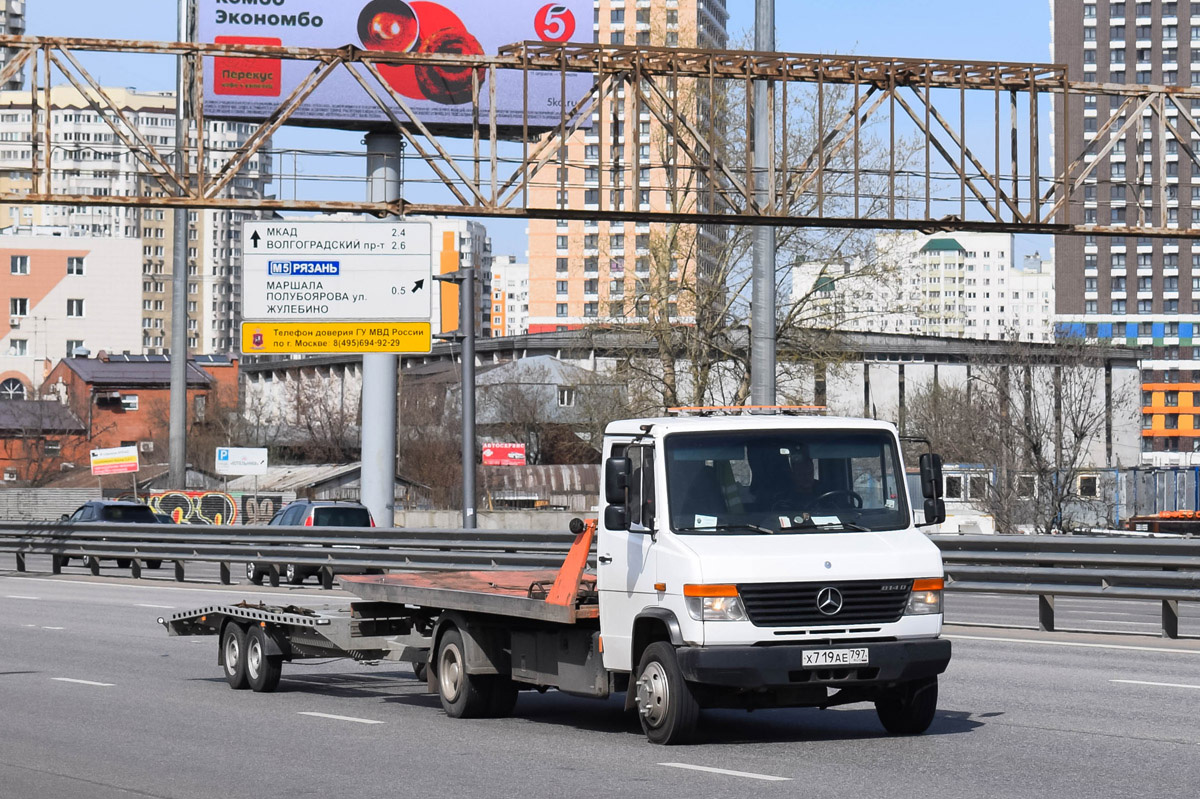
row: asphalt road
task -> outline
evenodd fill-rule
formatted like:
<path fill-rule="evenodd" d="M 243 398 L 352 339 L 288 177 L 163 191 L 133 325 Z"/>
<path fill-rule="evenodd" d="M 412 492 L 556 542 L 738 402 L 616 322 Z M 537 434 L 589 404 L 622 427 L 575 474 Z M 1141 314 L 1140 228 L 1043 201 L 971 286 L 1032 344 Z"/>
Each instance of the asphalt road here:
<path fill-rule="evenodd" d="M 267 695 L 229 691 L 215 662 L 215 638 L 169 638 L 155 620 L 169 610 L 271 594 L 293 601 L 339 601 L 341 594 L 305 589 L 260 589 L 67 575 L 58 578 L 0 572 L 0 799 L 149 797 L 439 795 L 462 797 L 625 795 L 877 797 L 982 796 L 993 797 L 1194 796 L 1200 773 L 1200 641 L 965 627 L 949 627 L 956 654 L 941 684 L 940 713 L 929 733 L 916 739 L 884 736 L 871 708 L 705 713 L 703 741 L 694 746 L 666 748 L 649 745 L 617 701 L 595 702 L 558 695 L 523 693 L 512 719 L 475 721 L 449 719 L 406 667 L 335 661 L 313 666 L 286 665 L 279 692 Z M 1037 617 L 1015 607 L 1005 610 L 1027 622 Z"/>

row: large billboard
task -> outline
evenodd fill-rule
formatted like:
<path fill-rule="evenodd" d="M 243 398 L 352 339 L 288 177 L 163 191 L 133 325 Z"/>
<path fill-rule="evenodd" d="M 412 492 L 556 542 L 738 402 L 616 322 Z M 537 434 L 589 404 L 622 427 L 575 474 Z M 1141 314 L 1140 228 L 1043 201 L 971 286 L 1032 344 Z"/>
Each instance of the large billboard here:
<path fill-rule="evenodd" d="M 496 54 L 501 46 L 529 40 L 553 42 L 592 42 L 593 0 L 441 0 L 198 0 L 198 36 L 202 42 L 336 48 L 348 45 L 379 52 L 444 53 L 475 55 Z M 261 119 L 270 116 L 291 91 L 313 72 L 316 61 L 214 57 L 205 60 L 204 111 L 210 118 Z M 450 66 L 379 66 L 381 76 L 423 123 L 440 127 L 472 124 L 472 70 Z M 331 73 L 292 117 L 292 121 L 335 127 L 368 127 L 387 121 L 387 116 L 344 66 Z M 558 126 L 565 106 L 568 110 L 595 83 L 589 74 L 567 74 L 564 94 L 561 72 L 528 72 L 528 126 L 542 128 Z M 520 127 L 525 117 L 525 76 L 518 70 L 497 71 L 496 88 L 497 124 Z M 487 70 L 479 69 L 481 123 L 486 125 L 490 114 Z M 395 111 L 399 108 L 363 67 L 354 67 Z"/>

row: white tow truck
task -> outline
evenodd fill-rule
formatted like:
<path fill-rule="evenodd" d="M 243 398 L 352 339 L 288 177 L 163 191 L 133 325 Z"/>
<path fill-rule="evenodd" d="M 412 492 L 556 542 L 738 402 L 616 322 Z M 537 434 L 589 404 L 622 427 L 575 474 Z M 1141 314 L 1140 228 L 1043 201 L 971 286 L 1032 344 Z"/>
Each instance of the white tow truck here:
<path fill-rule="evenodd" d="M 575 542 L 558 571 L 448 571 L 341 577 L 342 588 L 360 598 L 349 607 L 305 608 L 242 604 L 209 606 L 160 619 L 173 635 L 218 634 L 218 658 L 232 687 L 275 690 L 283 661 L 340 654 L 362 660 L 413 661 L 452 718 L 512 714 L 520 690 L 554 688 L 574 695 L 601 698 L 623 693 L 651 742 L 671 745 L 691 738 L 703 708 L 823 707 L 872 701 L 885 729 L 899 735 L 925 732 L 935 716 L 938 679 L 950 660 L 951 646 L 941 633 L 943 574 L 939 551 L 913 521 L 899 437 L 891 424 L 866 419 L 752 415 L 652 418 L 618 421 L 607 426 L 603 449 L 603 511 L 598 521 L 572 523 Z M 944 520 L 940 457 L 927 453 L 920 458 L 925 524 Z M 595 576 L 588 567 L 594 543 Z"/>

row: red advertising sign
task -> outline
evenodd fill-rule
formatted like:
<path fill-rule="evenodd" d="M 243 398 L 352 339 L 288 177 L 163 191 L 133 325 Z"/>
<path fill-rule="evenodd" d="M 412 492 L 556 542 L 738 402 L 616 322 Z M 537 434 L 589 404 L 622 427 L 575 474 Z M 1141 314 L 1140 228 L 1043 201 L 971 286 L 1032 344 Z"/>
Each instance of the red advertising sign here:
<path fill-rule="evenodd" d="M 483 445 L 482 454 L 482 465 L 495 465 L 522 466 L 526 465 L 526 445 L 521 443 L 494 443 Z"/>
<path fill-rule="evenodd" d="M 198 0 L 198 37 L 203 42 L 331 48 L 351 46 L 373 53 L 480 56 L 496 54 L 502 47 L 529 40 L 550 42 L 593 41 L 593 0 L 347 0 Z M 454 127 L 489 119 L 491 98 L 495 98 L 498 125 L 515 127 L 552 128 L 560 126 L 564 109 L 570 109 L 594 84 L 593 76 L 552 71 L 491 70 L 431 61 L 417 64 L 378 64 L 382 87 L 363 64 L 352 67 L 402 121 L 410 114 L 426 123 Z M 303 60 L 216 56 L 206 59 L 204 112 L 212 118 L 265 119 L 275 114 L 278 104 L 312 75 L 314 64 Z M 292 115 L 292 121 L 332 127 L 367 127 L 389 119 L 347 67 L 339 67 L 328 74 Z M 477 85 L 479 109 L 472 102 Z"/>

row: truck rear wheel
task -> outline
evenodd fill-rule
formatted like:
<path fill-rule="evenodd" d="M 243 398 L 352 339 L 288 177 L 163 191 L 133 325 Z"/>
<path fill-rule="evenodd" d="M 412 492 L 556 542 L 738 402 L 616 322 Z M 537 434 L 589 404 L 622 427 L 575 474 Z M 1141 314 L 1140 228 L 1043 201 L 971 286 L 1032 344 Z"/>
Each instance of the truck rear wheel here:
<path fill-rule="evenodd" d="M 674 649 L 669 642 L 659 641 L 649 645 L 643 653 L 638 669 L 636 684 L 630 687 L 635 693 L 640 721 L 647 738 L 653 743 L 669 745 L 687 742 L 694 733 L 699 715 L 699 706 L 677 663 Z"/>
<path fill-rule="evenodd" d="M 227 624 L 222 632 L 221 644 L 223 667 L 226 679 L 231 688 L 239 691 L 249 687 L 246 675 L 245 662 L 245 630 L 237 624 L 232 622 Z"/>
<path fill-rule="evenodd" d="M 880 721 L 887 731 L 895 735 L 916 735 L 925 732 L 933 721 L 936 711 L 938 692 L 938 684 L 937 677 L 929 677 L 900 684 L 876 700 L 875 705 Z"/>
<path fill-rule="evenodd" d="M 245 668 L 247 681 L 251 689 L 256 692 L 273 692 L 277 687 L 281 677 L 282 659 L 281 655 L 269 655 L 267 637 L 263 628 L 259 626 L 252 626 L 246 635 L 245 654 Z"/>
<path fill-rule="evenodd" d="M 461 633 L 456 629 L 449 629 L 443 634 L 439 643 L 437 658 L 437 681 L 441 703 L 447 715 L 453 718 L 478 718 L 490 715 L 492 690 L 495 684 L 489 675 L 471 675 L 466 672 L 465 649 Z"/>

